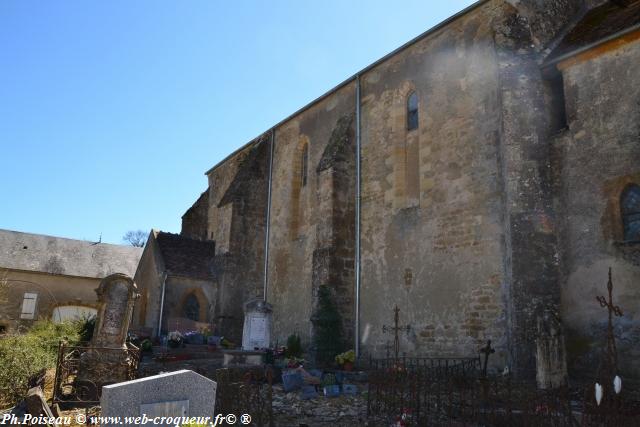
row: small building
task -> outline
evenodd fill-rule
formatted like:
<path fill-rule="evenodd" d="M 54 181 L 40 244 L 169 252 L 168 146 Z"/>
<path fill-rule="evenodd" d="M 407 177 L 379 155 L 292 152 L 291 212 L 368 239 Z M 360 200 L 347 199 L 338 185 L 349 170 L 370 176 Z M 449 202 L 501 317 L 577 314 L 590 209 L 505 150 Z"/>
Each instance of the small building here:
<path fill-rule="evenodd" d="M 142 336 L 154 337 L 175 330 L 184 332 L 192 330 L 214 329 L 219 292 L 214 273 L 215 242 L 197 240 L 181 235 L 152 230 L 147 241 L 134 278 L 141 296 L 134 309 L 132 323 L 132 329 Z"/>
<path fill-rule="evenodd" d="M 102 278 L 114 273 L 122 273 L 133 277 L 142 252 L 142 248 L 130 246 L 108 244 L 6 230 L 0 230 L 0 333 L 18 332 L 29 328 L 34 321 L 41 319 L 50 319 L 57 322 L 88 316 L 95 315 L 97 299 L 96 290 Z"/>

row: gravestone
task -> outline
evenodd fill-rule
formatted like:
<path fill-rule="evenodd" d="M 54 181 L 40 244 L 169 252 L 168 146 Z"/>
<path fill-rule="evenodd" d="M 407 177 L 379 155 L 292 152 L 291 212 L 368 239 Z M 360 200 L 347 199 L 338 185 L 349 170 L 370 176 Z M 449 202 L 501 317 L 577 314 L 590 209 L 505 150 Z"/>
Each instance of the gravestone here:
<path fill-rule="evenodd" d="M 244 307 L 245 315 L 243 331 L 242 348 L 244 350 L 251 351 L 257 349 L 265 349 L 270 347 L 271 318 L 273 309 L 270 304 L 261 299 L 255 299 L 246 303 Z"/>
<path fill-rule="evenodd" d="M 83 398 L 90 400 L 96 399 L 102 385 L 125 381 L 131 377 L 132 368 L 137 362 L 137 357 L 133 357 L 126 344 L 127 333 L 135 300 L 138 296 L 136 286 L 131 278 L 123 274 L 112 274 L 101 281 L 96 291 L 98 296 L 99 306 L 93 336 L 88 349 L 81 356 L 75 387 L 83 392 Z"/>
<path fill-rule="evenodd" d="M 132 279 L 126 275 L 117 273 L 109 276 L 103 279 L 96 291 L 98 298 L 99 305 L 93 337 L 91 342 L 91 346 L 98 347 L 120 347 L 124 348 L 130 321 L 135 301 L 138 297 L 137 288 Z"/>
<path fill-rule="evenodd" d="M 135 424 L 150 425 L 184 425 L 189 423 L 184 420 L 176 420 L 175 417 L 214 417 L 217 383 L 190 370 L 181 370 L 110 385 L 103 387 L 100 403 L 102 417 L 143 417 Z M 154 417 L 165 417 L 174 418 L 171 423 L 159 424 L 154 423 Z M 107 422 L 102 424 L 103 427 L 114 425 Z"/>
<path fill-rule="evenodd" d="M 558 314 L 546 310 L 537 320 L 536 357 L 536 378 L 539 389 L 551 389 L 561 387 L 567 384 L 567 374 L 566 353 L 563 332 Z"/>

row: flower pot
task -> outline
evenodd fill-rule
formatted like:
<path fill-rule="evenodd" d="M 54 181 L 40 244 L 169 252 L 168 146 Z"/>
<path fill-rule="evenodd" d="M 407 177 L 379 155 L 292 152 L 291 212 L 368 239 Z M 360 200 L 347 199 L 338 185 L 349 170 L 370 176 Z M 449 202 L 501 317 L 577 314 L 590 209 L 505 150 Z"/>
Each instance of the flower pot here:
<path fill-rule="evenodd" d="M 169 340 L 168 339 L 167 344 L 170 348 L 177 348 L 181 346 L 182 344 L 182 340 Z"/>
<path fill-rule="evenodd" d="M 324 396 L 329 397 L 336 397 L 340 395 L 340 386 L 338 385 L 327 385 L 323 387 Z"/>
<path fill-rule="evenodd" d="M 344 362 L 344 363 L 342 366 L 342 370 L 347 371 L 349 372 L 353 370 L 353 362 Z"/>
<path fill-rule="evenodd" d="M 302 387 L 303 383 L 303 378 L 300 372 L 294 371 L 287 371 L 282 374 L 283 387 L 285 392 L 288 392 L 296 390 Z"/>

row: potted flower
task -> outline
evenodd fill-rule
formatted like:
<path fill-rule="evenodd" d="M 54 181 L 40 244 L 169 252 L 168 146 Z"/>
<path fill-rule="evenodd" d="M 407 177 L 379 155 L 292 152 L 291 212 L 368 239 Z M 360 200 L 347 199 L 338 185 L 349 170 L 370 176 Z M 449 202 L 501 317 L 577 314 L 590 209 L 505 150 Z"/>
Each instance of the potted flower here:
<path fill-rule="evenodd" d="M 178 331 L 173 331 L 168 334 L 168 336 L 167 345 L 172 348 L 176 348 L 180 347 L 183 343 L 183 335 Z"/>
<path fill-rule="evenodd" d="M 350 371 L 353 369 L 353 365 L 355 361 L 355 350 L 349 350 L 349 351 L 339 354 L 335 358 L 336 362 L 340 365 L 341 369 L 346 371 Z"/>
<path fill-rule="evenodd" d="M 286 367 L 290 369 L 294 369 L 303 366 L 305 359 L 295 357 L 285 358 Z"/>
<path fill-rule="evenodd" d="M 337 382 L 336 376 L 333 374 L 325 374 L 322 379 L 321 384 L 323 388 L 323 392 L 326 397 L 337 397 L 340 393 L 340 387 Z"/>

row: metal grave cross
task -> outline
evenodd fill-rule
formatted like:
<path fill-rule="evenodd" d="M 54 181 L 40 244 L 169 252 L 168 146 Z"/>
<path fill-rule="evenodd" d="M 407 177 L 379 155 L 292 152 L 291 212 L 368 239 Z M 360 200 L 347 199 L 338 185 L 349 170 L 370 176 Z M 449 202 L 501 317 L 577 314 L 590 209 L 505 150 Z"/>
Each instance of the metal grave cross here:
<path fill-rule="evenodd" d="M 490 355 L 494 353 L 495 353 L 495 349 L 491 347 L 491 340 L 488 340 L 486 346 L 480 349 L 480 353 L 484 353 L 484 361 L 483 368 L 482 373 L 483 371 L 483 377 L 486 377 L 487 371 L 488 360 Z"/>
<path fill-rule="evenodd" d="M 410 325 L 399 326 L 399 313 L 400 309 L 396 305 L 394 309 L 394 326 L 391 327 L 386 325 L 382 326 L 383 333 L 389 333 L 394 332 L 394 346 L 395 360 L 398 360 L 399 356 L 399 332 L 404 331 L 408 332 L 410 329 Z"/>
<path fill-rule="evenodd" d="M 613 327 L 613 316 L 621 317 L 623 313 L 619 306 L 613 304 L 612 293 L 613 284 L 612 283 L 612 271 L 610 266 L 608 273 L 608 281 L 607 285 L 608 295 L 608 299 L 603 296 L 597 296 L 596 298 L 602 308 L 607 308 L 608 312 L 607 342 L 606 359 L 607 365 L 608 363 L 607 369 L 612 371 L 607 374 L 615 374 L 617 370 L 617 352 Z"/>

